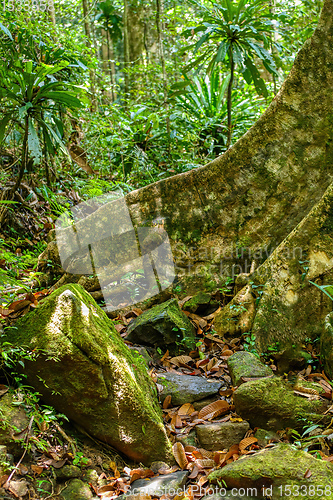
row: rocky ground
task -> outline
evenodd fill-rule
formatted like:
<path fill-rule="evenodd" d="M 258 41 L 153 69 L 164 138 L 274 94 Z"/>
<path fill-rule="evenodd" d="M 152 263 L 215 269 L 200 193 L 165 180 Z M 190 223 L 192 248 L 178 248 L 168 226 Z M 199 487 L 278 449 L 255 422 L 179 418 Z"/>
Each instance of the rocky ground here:
<path fill-rule="evenodd" d="M 0 402 L 3 426 L 1 433 L 2 475 L 0 479 L 2 498 L 52 498 L 60 500 L 114 498 L 125 494 L 137 499 L 139 494 L 147 500 L 157 498 L 164 500 L 186 498 L 190 500 L 220 498 L 332 498 L 333 460 L 332 387 L 322 368 L 316 343 L 302 345 L 310 357 L 302 369 L 278 375 L 273 349 L 260 358 L 250 335 L 225 339 L 214 332 L 214 320 L 220 309 L 218 295 L 200 294 L 180 300 L 172 299 L 147 311 L 135 308 L 113 319 L 112 323 L 133 357 L 134 363 L 153 381 L 163 416 L 165 431 L 172 445 L 172 456 L 158 441 L 149 418 L 142 414 L 142 420 L 136 416 L 140 437 L 133 445 L 133 452 L 141 453 L 146 465 L 128 458 L 129 452 L 115 442 L 112 448 L 97 428 L 95 411 L 93 423 L 81 418 L 74 429 L 68 422 L 61 423 L 39 405 L 27 400 L 21 390 L 15 391 L 3 383 Z M 7 316 L 19 312 L 22 317 L 15 322 L 18 333 L 24 325 L 24 335 L 37 322 L 30 319 L 37 314 L 44 317 L 55 296 L 63 296 L 62 288 L 50 296 L 36 295 L 42 302 L 34 312 L 29 312 L 33 297 L 20 296 Z M 90 376 L 79 390 L 82 401 L 92 406 L 99 384 L 90 367 Z M 129 428 L 135 402 L 140 402 L 140 387 L 147 383 L 144 377 L 138 386 L 132 388 L 134 403 L 121 412 L 121 424 Z M 80 289 L 82 304 L 90 304 L 104 321 L 109 321 L 79 285 L 64 286 L 65 296 Z M 57 397 L 46 391 L 44 397 L 64 414 L 71 403 L 77 413 L 80 407 L 68 399 L 62 408 Z M 63 387 L 71 380 L 70 390 L 74 399 L 73 373 L 68 362 L 62 380 Z M 76 356 L 69 361 L 80 380 L 83 372 Z M 48 371 L 43 369 L 43 381 L 52 387 L 52 365 Z M 94 339 L 101 323 L 90 320 L 89 330 L 94 329 Z M 82 339 L 85 354 L 89 361 L 93 352 Z M 107 428 L 109 424 L 103 411 L 101 399 L 97 405 Z M 151 450 L 146 457 L 141 449 Z M 148 395 L 151 389 L 147 387 L 144 392 Z M 82 320 L 78 315 L 75 324 Z"/>

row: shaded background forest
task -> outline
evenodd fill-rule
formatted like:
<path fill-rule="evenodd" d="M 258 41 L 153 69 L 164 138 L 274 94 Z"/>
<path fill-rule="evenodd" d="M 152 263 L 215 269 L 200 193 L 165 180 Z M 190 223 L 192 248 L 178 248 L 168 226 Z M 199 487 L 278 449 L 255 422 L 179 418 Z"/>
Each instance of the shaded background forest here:
<path fill-rule="evenodd" d="M 6 302 L 15 299 L 15 289 L 7 290 L 18 278 L 30 283 L 37 278 L 36 258 L 46 247 L 45 237 L 57 218 L 75 204 L 113 190 L 128 192 L 156 181 L 203 165 L 222 153 L 249 129 L 271 101 L 289 72 L 298 50 L 315 29 L 322 2 L 318 0 L 254 0 L 250 2 L 225 0 L 218 2 L 189 0 L 185 2 L 159 0 L 83 1 L 4 0 L 0 6 L 0 287 Z"/>

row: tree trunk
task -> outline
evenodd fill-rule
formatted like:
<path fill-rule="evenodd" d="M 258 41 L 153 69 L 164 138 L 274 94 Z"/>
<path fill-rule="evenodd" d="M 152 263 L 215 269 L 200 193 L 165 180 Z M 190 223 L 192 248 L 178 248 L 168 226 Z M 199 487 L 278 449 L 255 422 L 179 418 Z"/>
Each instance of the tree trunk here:
<path fill-rule="evenodd" d="M 168 151 L 170 156 L 170 120 L 169 116 L 168 93 L 168 82 L 165 64 L 165 61 L 163 45 L 161 25 L 161 16 L 163 12 L 163 0 L 156 0 L 156 24 L 158 43 L 160 61 L 162 68 L 163 85 L 164 101 L 164 106 L 167 114 L 166 119 L 166 125 L 168 145 Z"/>
<path fill-rule="evenodd" d="M 54 26 L 56 25 L 55 13 L 54 0 L 50 0 L 50 2 L 48 2 L 48 8 L 49 16 L 51 21 Z"/>
<path fill-rule="evenodd" d="M 228 129 L 227 142 L 226 146 L 228 150 L 229 149 L 231 145 L 232 135 L 232 92 L 234 77 L 234 70 L 235 64 L 234 62 L 232 50 L 230 48 L 229 52 L 230 62 L 230 78 L 228 86 L 227 95 L 227 115 L 228 123 L 227 122 Z"/>
<path fill-rule="evenodd" d="M 130 89 L 130 78 L 129 73 L 130 69 L 129 64 L 130 66 L 130 61 L 129 40 L 128 17 L 128 0 L 124 0 L 124 13 L 123 17 L 124 35 L 124 69 L 125 91 L 125 100 L 127 100 Z"/>
<path fill-rule="evenodd" d="M 132 223 L 137 227 L 155 225 L 157 220 L 161 222 L 171 244 L 179 290 L 185 293 L 194 292 L 201 288 L 212 290 L 222 285 L 227 276 L 248 272 L 254 259 L 260 265 L 301 221 L 319 200 L 333 179 L 333 131 L 332 127 L 333 87 L 333 0 L 326 0 L 317 29 L 298 54 L 291 72 L 269 107 L 252 128 L 224 154 L 205 166 L 155 183 L 128 194 L 125 199 Z M 106 220 L 113 221 L 113 203 L 108 203 L 99 209 L 99 216 Z M 89 216 L 86 221 L 97 221 Z"/>
<path fill-rule="evenodd" d="M 28 116 L 26 116 L 25 121 L 24 134 L 22 148 L 21 163 L 18 177 L 13 187 L 7 192 L 6 196 L 6 200 L 10 201 L 13 200 L 16 191 L 19 187 L 24 176 L 24 173 L 27 167 L 28 161 L 28 135 L 29 125 Z M 8 210 L 6 206 L 3 206 L 0 211 L 0 227 L 2 226 L 5 220 L 6 216 Z"/>
<path fill-rule="evenodd" d="M 92 45 L 91 27 L 90 22 L 89 0 L 82 0 L 82 5 L 84 21 L 85 32 L 87 40 L 87 46 L 89 49 Z M 94 70 L 90 69 L 89 70 L 90 82 L 90 86 L 92 97 L 92 103 L 91 110 L 92 112 L 96 111 L 97 106 L 96 95 L 95 78 L 95 74 Z"/>

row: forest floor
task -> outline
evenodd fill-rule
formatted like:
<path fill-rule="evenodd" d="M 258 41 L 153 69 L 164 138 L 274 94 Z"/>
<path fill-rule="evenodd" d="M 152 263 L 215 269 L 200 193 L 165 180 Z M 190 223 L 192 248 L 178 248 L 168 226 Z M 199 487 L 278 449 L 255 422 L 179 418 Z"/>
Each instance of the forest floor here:
<path fill-rule="evenodd" d="M 205 316 L 185 312 L 197 330 L 197 342 L 195 350 L 179 356 L 170 356 L 168 351 L 161 353 L 150 351 L 149 372 L 160 391 L 156 373 L 166 372 L 203 377 L 223 384 L 214 401 L 196 410 L 191 401 L 179 406 L 173 406 L 171 397 L 167 396 L 161 404 L 166 429 L 172 443 L 174 455 L 177 465 L 170 467 L 162 463 L 150 469 L 130 462 L 109 446 L 94 440 L 76 429 L 62 417 L 57 416 L 55 411 L 43 405 L 36 394 L 22 387 L 17 390 L 21 395 L 21 406 L 27 410 L 29 418 L 34 417 L 31 426 L 16 437 L 21 444 L 22 457 L 12 464 L 12 472 L 5 472 L 0 478 L 0 487 L 5 487 L 6 498 L 56 498 L 53 479 L 65 465 L 80 466 L 83 478 L 88 471 L 95 470 L 95 475 L 87 480 L 93 494 L 100 498 L 114 498 L 124 493 L 135 479 L 151 478 L 183 470 L 189 471 L 186 486 L 186 497 L 190 500 L 201 498 L 194 486 L 202 488 L 208 485 L 207 477 L 211 471 L 237 460 L 247 454 L 253 454 L 262 448 L 254 434 L 257 429 L 250 429 L 240 441 L 227 449 L 212 451 L 188 444 L 183 439 L 198 425 L 204 423 L 241 422 L 242 418 L 236 414 L 233 404 L 233 388 L 227 364 L 228 357 L 241 349 L 255 353 L 255 347 L 250 335 L 231 339 L 219 338 L 214 331 L 214 319 L 216 314 L 232 296 L 232 291 L 215 296 L 220 302 L 220 307 L 212 314 Z M 50 291 L 38 287 L 37 258 L 45 247 L 45 240 L 48 232 L 53 226 L 49 203 L 33 199 L 32 204 L 22 205 L 9 215 L 11 227 L 7 234 L 1 234 L 0 261 L 0 315 L 3 329 L 36 306 Z M 287 380 L 299 376 L 306 380 L 320 382 L 325 389 L 327 397 L 332 399 L 332 388 L 324 372 L 320 370 L 320 366 L 316 344 L 303 345 L 314 361 L 299 372 L 291 372 L 284 375 Z M 17 378 L 13 371 L 12 359 L 8 360 L 3 349 L 1 359 L 1 397 L 17 385 Z M 114 321 L 116 328 L 122 337 L 126 336 L 127 327 L 131 320 L 143 312 L 134 306 L 131 311 L 124 315 L 120 314 Z M 280 433 L 264 446 L 269 447 L 275 442 L 302 443 L 302 437 L 295 431 L 288 429 Z M 325 443 L 319 441 L 313 452 L 324 460 L 333 461 L 332 449 Z M 268 356 L 264 361 L 275 371 L 274 356 Z M 186 301 L 187 297 L 179 302 L 181 308 Z M 161 500 L 170 498 L 165 494 Z"/>

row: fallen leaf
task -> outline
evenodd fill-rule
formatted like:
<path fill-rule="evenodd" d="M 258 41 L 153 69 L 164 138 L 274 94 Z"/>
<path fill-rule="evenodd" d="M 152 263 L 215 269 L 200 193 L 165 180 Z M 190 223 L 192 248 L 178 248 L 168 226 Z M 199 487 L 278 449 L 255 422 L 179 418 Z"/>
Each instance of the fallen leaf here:
<path fill-rule="evenodd" d="M 170 359 L 170 363 L 171 363 L 177 366 L 186 365 L 190 362 L 194 361 L 193 360 L 190 356 L 184 355 L 179 355 L 181 356 L 177 356 Z"/>
<path fill-rule="evenodd" d="M 310 469 L 307 469 L 307 470 L 304 475 L 304 478 L 308 479 L 309 478 L 312 476 L 312 471 L 311 473 Z"/>
<path fill-rule="evenodd" d="M 254 437 L 247 437 L 240 441 L 239 445 L 239 449 L 241 454 L 245 454 L 248 452 L 247 448 L 255 443 L 259 442 L 258 441 L 258 439 Z"/>
<path fill-rule="evenodd" d="M 33 464 L 31 466 L 32 471 L 36 473 L 38 475 L 39 475 L 43 472 L 44 468 L 40 466 Z"/>
<path fill-rule="evenodd" d="M 172 449 L 174 457 L 176 461 L 181 469 L 185 469 L 188 464 L 188 462 L 184 448 L 184 447 L 180 442 L 176 442 L 173 446 Z"/>
<path fill-rule="evenodd" d="M 179 408 L 178 413 L 179 416 L 184 416 L 191 415 L 195 410 L 192 404 L 190 403 L 185 403 Z M 170 397 L 171 399 L 171 396 Z"/>
<path fill-rule="evenodd" d="M 171 405 L 171 395 L 167 395 L 163 402 L 163 409 L 168 409 Z"/>
<path fill-rule="evenodd" d="M 199 420 L 204 418 L 212 413 L 216 416 L 220 415 L 229 411 L 230 405 L 224 400 L 218 400 L 202 408 L 199 412 L 198 416 Z"/>

